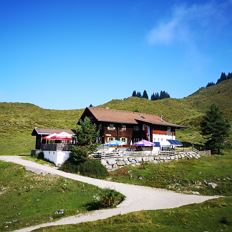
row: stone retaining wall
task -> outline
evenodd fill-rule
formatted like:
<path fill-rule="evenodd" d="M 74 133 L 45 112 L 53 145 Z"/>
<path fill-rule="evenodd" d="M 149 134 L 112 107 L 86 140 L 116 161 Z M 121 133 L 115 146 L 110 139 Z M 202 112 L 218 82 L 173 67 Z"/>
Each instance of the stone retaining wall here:
<path fill-rule="evenodd" d="M 171 155 L 159 154 L 161 155 L 151 156 L 128 156 L 118 157 L 102 158 L 101 161 L 102 165 L 106 167 L 108 171 L 112 171 L 127 165 L 139 165 L 143 163 L 147 163 L 149 162 L 154 163 L 158 163 L 169 162 L 173 160 L 186 159 L 198 159 L 202 156 L 199 153 L 191 151 L 187 152 L 179 152 Z"/>

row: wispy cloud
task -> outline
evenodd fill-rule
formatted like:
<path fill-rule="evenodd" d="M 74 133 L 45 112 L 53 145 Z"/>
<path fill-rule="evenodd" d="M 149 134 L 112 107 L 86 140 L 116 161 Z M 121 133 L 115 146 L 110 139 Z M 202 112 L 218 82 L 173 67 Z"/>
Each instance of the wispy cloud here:
<path fill-rule="evenodd" d="M 231 0 L 226 0 L 228 1 L 217 3 L 216 1 L 212 1 L 201 4 L 185 5 L 177 5 L 172 8 L 170 17 L 167 20 L 163 19 L 158 22 L 148 33 L 146 37 L 147 41 L 150 45 L 165 44 L 171 44 L 178 41 L 190 43 L 188 42 L 194 40 L 202 34 L 200 33 L 205 33 L 210 30 L 216 26 L 222 26 L 226 21 L 226 17 L 224 14 L 224 12 L 229 5 L 231 5 Z"/>

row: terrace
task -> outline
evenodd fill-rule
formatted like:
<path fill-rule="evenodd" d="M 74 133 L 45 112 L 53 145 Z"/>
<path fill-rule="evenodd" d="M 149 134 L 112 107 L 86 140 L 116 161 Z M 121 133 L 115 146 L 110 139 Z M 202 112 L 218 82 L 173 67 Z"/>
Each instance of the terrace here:
<path fill-rule="evenodd" d="M 71 150 L 71 146 L 72 144 L 55 143 L 54 143 L 52 144 L 41 144 L 41 150 L 44 151 L 69 151 Z"/>

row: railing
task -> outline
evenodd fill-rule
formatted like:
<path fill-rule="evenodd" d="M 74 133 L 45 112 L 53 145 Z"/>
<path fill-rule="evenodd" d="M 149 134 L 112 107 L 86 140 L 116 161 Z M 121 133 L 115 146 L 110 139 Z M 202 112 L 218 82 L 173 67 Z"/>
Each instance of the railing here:
<path fill-rule="evenodd" d="M 41 144 L 41 150 L 54 151 L 70 151 L 71 147 L 71 145 L 67 144 L 62 144 L 56 143 L 58 144 Z"/>

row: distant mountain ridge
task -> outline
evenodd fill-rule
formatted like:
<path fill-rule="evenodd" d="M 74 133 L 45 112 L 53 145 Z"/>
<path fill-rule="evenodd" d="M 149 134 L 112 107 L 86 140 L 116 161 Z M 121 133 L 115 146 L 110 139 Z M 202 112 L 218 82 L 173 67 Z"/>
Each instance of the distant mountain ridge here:
<path fill-rule="evenodd" d="M 219 84 L 210 86 L 206 88 L 201 89 L 189 96 L 181 99 L 176 99 L 170 98 L 154 101 L 133 97 L 122 100 L 113 100 L 98 107 L 108 107 L 114 109 L 144 112 L 158 115 L 171 122 L 188 126 L 186 130 L 178 132 L 177 136 L 182 140 L 193 142 L 201 142 L 201 139 L 199 135 L 199 123 L 204 113 L 212 103 L 217 104 L 227 119 L 232 123 L 232 106 L 231 102 L 232 96 L 232 79 L 231 79 L 220 82 Z M 83 111 L 83 109 L 71 110 L 55 110 L 43 109 L 35 105 L 28 103 L 0 103 L 0 155 L 8 154 L 6 155 L 28 153 L 30 149 L 34 147 L 34 139 L 31 135 L 31 132 L 34 127 L 69 128 L 75 128 L 77 122 Z"/>

